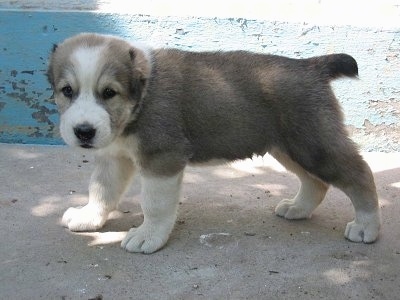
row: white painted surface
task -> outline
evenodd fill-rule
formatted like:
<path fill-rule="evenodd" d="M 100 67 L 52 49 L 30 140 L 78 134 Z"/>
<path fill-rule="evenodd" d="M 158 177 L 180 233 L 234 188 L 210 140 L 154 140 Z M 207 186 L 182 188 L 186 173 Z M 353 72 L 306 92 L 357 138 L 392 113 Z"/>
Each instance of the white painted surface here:
<path fill-rule="evenodd" d="M 400 22 L 400 0 L 394 0 L 308 0 L 228 0 L 216 1 L 211 0 L 195 1 L 169 0 L 128 1 L 124 0 L 97 0 L 82 1 L 74 0 L 70 1 L 52 0 L 19 0 L 17 1 L 0 1 L 0 8 L 15 9 L 60 10 L 82 10 L 112 13 L 145 14 L 156 16 L 206 17 L 229 18 L 250 18 L 250 19 L 297 22 L 308 22 L 323 25 L 346 25 L 392 27 L 397 27 Z"/>

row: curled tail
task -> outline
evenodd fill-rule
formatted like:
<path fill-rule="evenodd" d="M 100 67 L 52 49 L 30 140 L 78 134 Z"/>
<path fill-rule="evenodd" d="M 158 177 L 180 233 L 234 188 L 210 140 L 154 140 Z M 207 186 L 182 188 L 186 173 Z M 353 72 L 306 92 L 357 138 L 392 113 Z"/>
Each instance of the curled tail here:
<path fill-rule="evenodd" d="M 312 64 L 318 68 L 324 75 L 328 76 L 329 80 L 344 76 L 353 77 L 358 77 L 358 66 L 356 60 L 351 56 L 347 54 L 330 54 L 332 55 L 327 55 L 311 58 Z"/>

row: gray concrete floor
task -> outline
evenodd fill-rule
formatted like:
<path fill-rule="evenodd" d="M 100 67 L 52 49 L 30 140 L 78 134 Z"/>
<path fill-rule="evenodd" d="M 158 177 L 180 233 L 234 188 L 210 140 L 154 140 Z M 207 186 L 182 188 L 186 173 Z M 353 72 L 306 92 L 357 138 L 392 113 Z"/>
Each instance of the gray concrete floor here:
<path fill-rule="evenodd" d="M 153 255 L 129 254 L 118 246 L 129 227 L 141 225 L 142 217 L 139 205 L 139 184 L 134 184 L 121 203 L 119 211 L 114 213 L 101 231 L 90 233 L 72 233 L 60 226 L 60 219 L 66 208 L 86 203 L 88 181 L 93 165 L 92 152 L 78 152 L 65 147 L 25 146 L 0 144 L 0 299 L 399 299 L 400 291 L 400 202 L 400 154 L 369 153 L 366 157 L 374 172 L 383 213 L 383 228 L 379 241 L 370 245 L 352 243 L 345 240 L 343 234 L 346 223 L 353 219 L 353 209 L 349 199 L 340 191 L 332 188 L 326 198 L 310 220 L 288 221 L 273 215 L 273 209 L 280 199 L 291 197 L 297 192 L 298 181 L 269 157 L 259 158 L 226 166 L 187 169 L 177 225 L 166 247 Z"/>

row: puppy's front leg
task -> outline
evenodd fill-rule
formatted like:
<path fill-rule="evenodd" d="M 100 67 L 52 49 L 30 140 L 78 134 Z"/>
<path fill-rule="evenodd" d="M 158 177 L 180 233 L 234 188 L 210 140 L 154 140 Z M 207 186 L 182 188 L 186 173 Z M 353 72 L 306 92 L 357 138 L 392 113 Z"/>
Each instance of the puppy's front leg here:
<path fill-rule="evenodd" d="M 62 220 L 63 225 L 67 227 L 72 231 L 92 231 L 101 228 L 106 221 L 109 213 L 115 209 L 121 196 L 125 190 L 132 177 L 134 169 L 134 163 L 129 159 L 124 157 L 98 156 L 96 159 L 96 166 L 91 178 L 89 186 L 89 201 L 87 205 L 75 208 L 71 206 L 64 214 Z"/>
<path fill-rule="evenodd" d="M 180 190 L 183 174 L 183 170 L 177 174 L 173 176 L 152 176 L 146 175 L 142 176 L 142 202 L 141 204 L 144 216 L 144 221 L 142 225 L 137 228 L 130 229 L 120 246 L 130 252 L 152 253 L 163 247 L 167 241 L 176 221 L 178 203 L 179 201 Z"/>

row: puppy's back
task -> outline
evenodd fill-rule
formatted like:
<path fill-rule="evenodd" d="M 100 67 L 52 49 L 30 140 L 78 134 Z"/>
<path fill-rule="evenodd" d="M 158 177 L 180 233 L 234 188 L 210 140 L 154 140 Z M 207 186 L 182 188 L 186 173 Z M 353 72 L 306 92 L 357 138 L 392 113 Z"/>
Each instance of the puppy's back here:
<path fill-rule="evenodd" d="M 202 162 L 211 159 L 224 159 L 231 160 L 251 157 L 255 154 L 263 155 L 274 146 L 283 147 L 289 142 L 285 138 L 296 134 L 296 127 L 301 132 L 311 128 L 317 129 L 321 119 L 328 114 L 339 121 L 341 117 L 340 109 L 329 85 L 330 80 L 339 76 L 357 76 L 357 64 L 352 57 L 344 54 L 327 55 L 308 59 L 293 59 L 279 56 L 258 54 L 243 51 L 223 52 L 188 52 L 176 50 L 157 50 L 154 54 L 152 77 L 149 82 L 148 93 L 144 102 L 148 108 L 142 112 L 147 116 L 141 119 L 152 123 L 141 128 L 152 128 L 152 132 L 146 132 L 143 138 L 159 147 L 162 143 L 167 147 L 185 144 L 185 151 L 193 162 Z M 154 133 L 160 133 L 166 131 L 164 135 L 154 139 Z M 158 125 L 160 130 L 154 130 Z"/>

